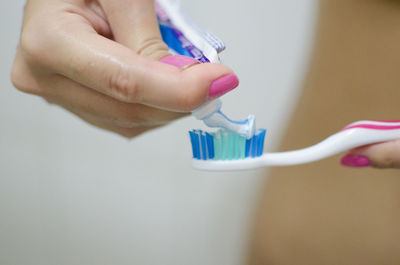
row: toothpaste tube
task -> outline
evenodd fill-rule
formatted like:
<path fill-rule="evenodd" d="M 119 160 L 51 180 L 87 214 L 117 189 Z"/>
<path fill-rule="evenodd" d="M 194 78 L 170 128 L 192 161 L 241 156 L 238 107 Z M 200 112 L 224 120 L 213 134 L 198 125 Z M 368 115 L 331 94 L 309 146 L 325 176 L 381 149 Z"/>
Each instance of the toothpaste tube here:
<path fill-rule="evenodd" d="M 182 11 L 177 0 L 156 0 L 155 5 L 161 34 L 164 42 L 168 45 L 169 49 L 172 54 L 178 54 L 188 56 L 196 59 L 202 63 L 219 63 L 220 61 L 218 54 L 225 49 L 224 43 L 211 33 L 201 28 L 191 21 Z M 254 115 L 250 115 L 244 120 L 236 121 L 229 119 L 226 115 L 221 112 L 222 102 L 220 98 L 206 103 L 192 112 L 193 116 L 202 121 L 209 127 L 222 128 L 239 134 L 249 138 L 253 137 L 256 128 Z"/>

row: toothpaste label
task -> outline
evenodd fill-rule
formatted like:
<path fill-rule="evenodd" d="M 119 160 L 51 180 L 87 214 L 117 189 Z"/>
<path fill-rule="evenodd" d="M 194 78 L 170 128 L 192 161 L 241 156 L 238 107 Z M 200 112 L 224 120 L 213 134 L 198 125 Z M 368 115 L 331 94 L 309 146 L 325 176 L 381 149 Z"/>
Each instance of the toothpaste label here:
<path fill-rule="evenodd" d="M 185 16 L 176 3 L 169 0 L 157 0 L 155 4 L 160 30 L 163 40 L 168 46 L 171 52 L 174 53 L 192 57 L 203 63 L 214 62 L 219 62 L 218 53 L 225 49 L 225 45 L 216 37 L 212 34 L 202 29 L 192 22 Z"/>

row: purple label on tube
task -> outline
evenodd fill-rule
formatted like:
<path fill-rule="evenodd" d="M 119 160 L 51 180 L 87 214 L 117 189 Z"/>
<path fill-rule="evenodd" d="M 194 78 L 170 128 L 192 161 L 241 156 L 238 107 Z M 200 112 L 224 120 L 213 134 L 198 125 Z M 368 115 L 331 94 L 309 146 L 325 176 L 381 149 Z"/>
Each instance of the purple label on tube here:
<path fill-rule="evenodd" d="M 162 24 L 170 28 L 174 34 L 180 42 L 183 48 L 187 50 L 192 56 L 192 57 L 196 59 L 202 63 L 209 63 L 210 61 L 199 48 L 196 47 L 191 41 L 187 39 L 181 31 L 174 26 L 171 20 L 168 16 L 168 14 L 161 8 L 159 4 L 156 3 L 155 5 L 158 18 Z"/>

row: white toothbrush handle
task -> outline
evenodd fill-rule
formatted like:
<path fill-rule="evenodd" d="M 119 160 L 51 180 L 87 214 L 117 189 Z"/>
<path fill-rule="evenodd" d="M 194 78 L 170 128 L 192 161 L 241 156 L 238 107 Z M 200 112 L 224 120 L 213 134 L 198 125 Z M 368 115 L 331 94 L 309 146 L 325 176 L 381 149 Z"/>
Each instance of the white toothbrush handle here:
<path fill-rule="evenodd" d="M 396 139 L 400 139 L 400 129 L 394 130 L 375 130 L 359 128 L 355 128 L 342 131 L 327 138 L 323 141 L 315 145 L 303 149 L 285 152 L 273 153 L 266 153 L 261 158 L 263 161 L 264 165 L 271 165 L 278 166 L 302 164 L 323 159 L 354 148 L 370 144 L 388 141 Z"/>
<path fill-rule="evenodd" d="M 193 159 L 193 167 L 201 170 L 220 171 L 242 170 L 253 169 L 266 166 L 284 166 L 302 164 L 317 161 L 342 152 L 354 148 L 370 144 L 388 141 L 396 139 L 400 139 L 400 123 L 396 122 L 391 123 L 363 121 L 351 124 L 341 131 L 327 138 L 323 141 L 315 145 L 302 149 L 292 151 L 272 153 L 266 153 L 260 157 L 256 158 L 249 158 L 241 160 L 223 161 L 217 161 L 209 160 L 205 161 Z"/>

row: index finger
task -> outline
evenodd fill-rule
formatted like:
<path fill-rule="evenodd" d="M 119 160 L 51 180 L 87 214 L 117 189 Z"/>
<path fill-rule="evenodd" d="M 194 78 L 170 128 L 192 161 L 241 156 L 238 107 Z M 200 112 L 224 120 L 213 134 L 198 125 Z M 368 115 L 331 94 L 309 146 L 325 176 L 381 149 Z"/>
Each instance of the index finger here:
<path fill-rule="evenodd" d="M 118 43 L 97 34 L 89 24 L 84 21 L 78 14 L 64 14 L 69 21 L 68 26 L 57 33 L 57 37 L 49 41 L 46 45 L 46 50 L 49 59 L 48 64 L 57 72 L 81 84 L 121 101 L 144 104 L 159 108 L 176 111 L 191 111 L 207 101 L 210 87 L 214 81 L 231 73 L 231 69 L 219 64 L 201 64 L 182 70 L 142 56 Z"/>

